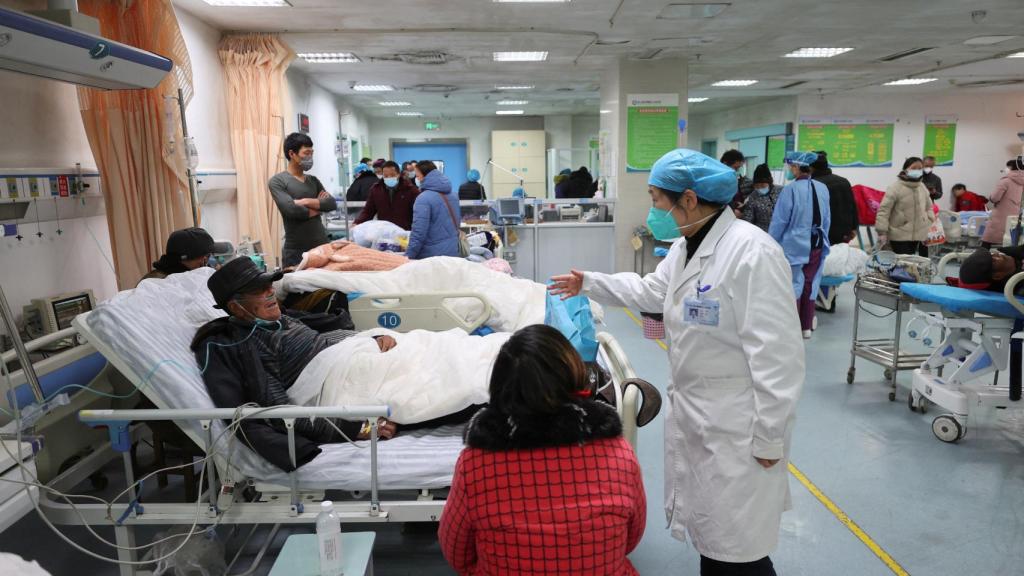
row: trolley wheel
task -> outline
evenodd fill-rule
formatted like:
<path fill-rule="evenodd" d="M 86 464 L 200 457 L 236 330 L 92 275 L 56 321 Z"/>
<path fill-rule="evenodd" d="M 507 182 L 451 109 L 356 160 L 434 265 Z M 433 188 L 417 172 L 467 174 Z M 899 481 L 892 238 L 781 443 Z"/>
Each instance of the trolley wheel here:
<path fill-rule="evenodd" d="M 951 415 L 940 415 L 933 420 L 932 426 L 933 434 L 940 440 L 947 443 L 955 443 L 963 437 L 963 429 L 959 422 Z"/>
<path fill-rule="evenodd" d="M 911 412 L 917 412 L 918 408 L 914 402 L 914 394 L 912 390 L 908 397 L 908 407 Z"/>
<path fill-rule="evenodd" d="M 848 371 L 846 379 L 847 384 L 848 384 L 852 385 L 854 381 L 856 372 L 856 369 L 851 367 Z"/>
<path fill-rule="evenodd" d="M 892 369 L 886 368 L 883 374 L 884 375 L 884 379 L 888 381 L 892 380 L 893 377 L 893 373 Z"/>
<path fill-rule="evenodd" d="M 889 401 L 894 402 L 896 399 L 896 394 L 893 390 L 893 392 L 890 392 L 888 396 Z"/>
<path fill-rule="evenodd" d="M 918 409 L 921 414 L 926 414 L 928 410 L 928 398 L 922 397 L 919 402 Z"/>

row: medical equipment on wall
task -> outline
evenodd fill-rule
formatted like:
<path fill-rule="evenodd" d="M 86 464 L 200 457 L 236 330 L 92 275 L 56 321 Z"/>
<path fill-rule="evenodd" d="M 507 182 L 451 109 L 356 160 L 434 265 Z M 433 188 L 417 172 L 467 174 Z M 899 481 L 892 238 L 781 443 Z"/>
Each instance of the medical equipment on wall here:
<path fill-rule="evenodd" d="M 71 327 L 71 321 L 79 314 L 90 311 L 95 308 L 95 299 L 91 290 L 86 290 L 81 292 L 64 294 L 47 298 L 33 299 L 30 306 L 23 307 L 25 330 L 33 339 L 41 336 L 63 330 Z"/>
<path fill-rule="evenodd" d="M 168 58 L 99 36 L 99 21 L 73 10 L 47 11 L 39 17 L 0 6 L 0 68 L 75 84 L 110 90 L 124 89 L 155 88 L 173 67 L 173 62 Z M 50 21 L 50 17 L 60 18 L 73 26 Z"/>

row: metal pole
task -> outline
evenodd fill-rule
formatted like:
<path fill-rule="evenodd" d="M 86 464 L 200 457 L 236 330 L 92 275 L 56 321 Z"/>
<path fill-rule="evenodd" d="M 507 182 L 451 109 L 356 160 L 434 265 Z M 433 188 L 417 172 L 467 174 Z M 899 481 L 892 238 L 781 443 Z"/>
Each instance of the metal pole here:
<path fill-rule="evenodd" d="M 188 159 L 186 156 L 186 167 L 192 211 L 193 227 L 199 227 L 198 202 L 197 192 L 195 188 L 194 175 L 193 171 L 188 165 Z M 188 136 L 184 98 L 183 95 L 183 90 L 179 87 L 177 97 L 183 134 L 183 142 Z M 188 151 L 186 146 L 185 153 L 187 155 Z"/>
<path fill-rule="evenodd" d="M 2 287 L 0 285 L 0 313 L 4 326 L 12 341 L 24 375 L 35 397 L 36 401 L 40 403 L 44 401 L 44 396 L 32 363 L 19 333 Z M 12 398 L 11 403 L 18 404 L 16 398 Z"/>

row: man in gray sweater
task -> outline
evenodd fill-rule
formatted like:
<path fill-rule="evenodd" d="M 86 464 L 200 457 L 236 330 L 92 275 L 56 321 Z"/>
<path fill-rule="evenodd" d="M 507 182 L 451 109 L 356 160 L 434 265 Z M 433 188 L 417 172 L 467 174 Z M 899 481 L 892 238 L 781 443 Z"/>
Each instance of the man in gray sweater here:
<path fill-rule="evenodd" d="M 282 267 L 299 265 L 303 253 L 329 241 L 321 217 L 322 213 L 337 210 L 337 202 L 324 188 L 320 181 L 314 176 L 305 173 L 313 168 L 313 142 L 306 134 L 292 133 L 284 140 L 284 151 L 289 163 L 286 170 L 272 177 L 269 182 L 270 192 L 282 216 L 285 232 L 282 254 Z"/>

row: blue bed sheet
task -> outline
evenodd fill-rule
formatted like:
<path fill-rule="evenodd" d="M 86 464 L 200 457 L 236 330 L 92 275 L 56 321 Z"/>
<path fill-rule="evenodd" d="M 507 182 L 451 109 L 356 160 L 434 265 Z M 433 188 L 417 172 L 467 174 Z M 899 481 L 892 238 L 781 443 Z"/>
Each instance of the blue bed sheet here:
<path fill-rule="evenodd" d="M 901 283 L 901 292 L 918 300 L 938 304 L 944 308 L 956 313 L 965 312 L 975 312 L 998 317 L 1020 319 L 1024 319 L 1023 315 L 1010 304 L 1002 293 L 966 289 L 944 285 L 909 283 Z"/>
<path fill-rule="evenodd" d="M 826 287 L 835 287 L 856 280 L 856 275 L 833 276 L 823 276 L 820 285 Z"/>

